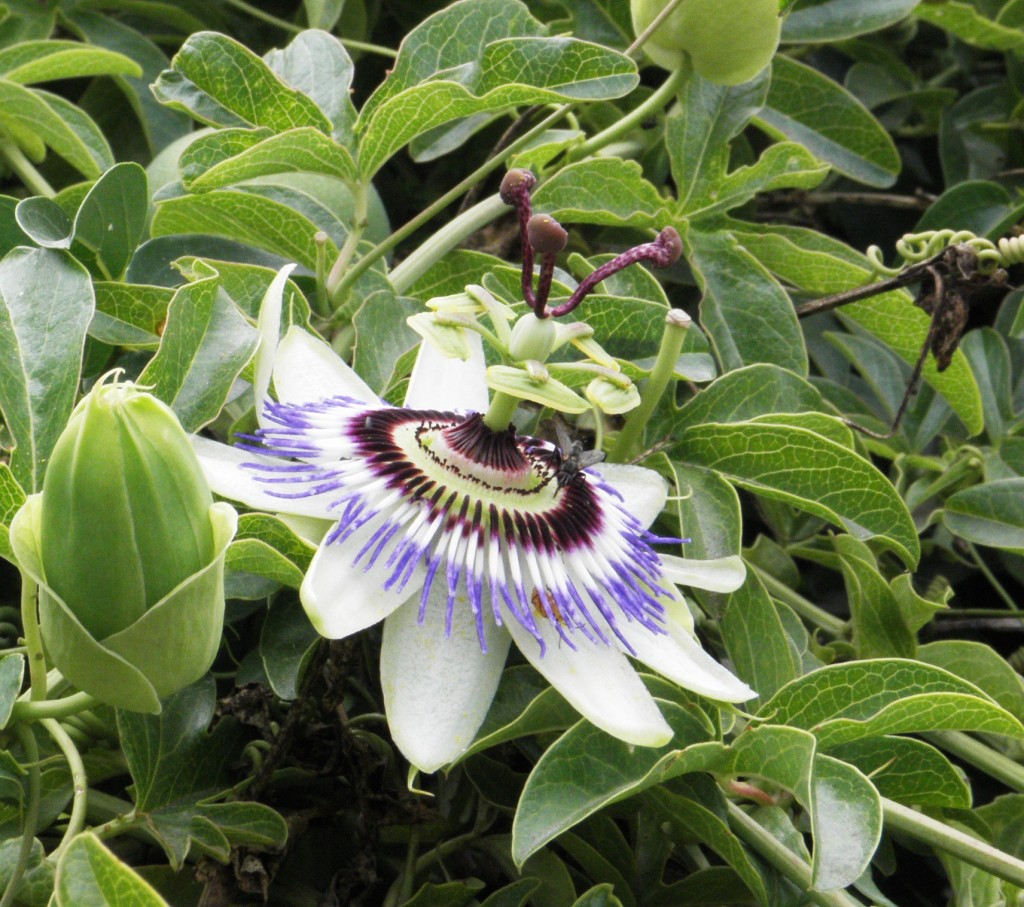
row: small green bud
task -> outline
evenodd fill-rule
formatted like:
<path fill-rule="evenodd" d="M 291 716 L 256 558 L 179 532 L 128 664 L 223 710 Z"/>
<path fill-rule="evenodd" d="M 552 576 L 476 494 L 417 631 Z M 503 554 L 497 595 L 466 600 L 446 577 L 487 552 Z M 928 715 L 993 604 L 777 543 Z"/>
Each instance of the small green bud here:
<path fill-rule="evenodd" d="M 48 657 L 70 682 L 107 703 L 126 709 L 158 712 L 159 700 L 198 678 L 210 667 L 219 646 L 223 620 L 223 559 L 238 519 L 229 504 L 215 504 L 192 445 L 171 409 L 130 383 L 114 380 L 102 379 L 79 404 L 54 449 L 40 494 L 31 496 L 12 522 L 10 539 L 22 568 L 39 584 L 40 627 Z"/>
<path fill-rule="evenodd" d="M 558 334 L 557 322 L 549 318 L 540 319 L 530 311 L 519 319 L 513 327 L 509 347 L 509 354 L 516 360 L 533 360 L 544 362 L 552 352 Z"/>
<path fill-rule="evenodd" d="M 705 79 L 718 84 L 733 85 L 748 81 L 770 62 L 779 44 L 781 29 L 778 0 L 733 0 L 729 4 L 716 0 L 682 0 L 665 21 L 649 38 L 642 48 L 653 62 L 670 72 L 678 69 L 688 55 L 695 71 Z M 664 0 L 630 0 L 634 30 L 638 35 L 646 29 L 665 6 Z"/>
<path fill-rule="evenodd" d="M 586 398 L 608 415 L 618 415 L 629 411 L 640 405 L 641 399 L 636 386 L 624 375 L 622 380 L 617 382 L 604 377 L 594 378 L 588 385 L 585 391 Z"/>

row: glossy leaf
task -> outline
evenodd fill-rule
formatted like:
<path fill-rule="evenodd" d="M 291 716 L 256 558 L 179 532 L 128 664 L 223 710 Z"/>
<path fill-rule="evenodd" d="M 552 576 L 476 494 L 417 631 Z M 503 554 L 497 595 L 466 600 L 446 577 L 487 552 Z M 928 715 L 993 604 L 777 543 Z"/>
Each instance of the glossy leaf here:
<path fill-rule="evenodd" d="M 9 540 L 9 528 L 11 521 L 26 499 L 26 495 L 7 463 L 2 463 L 0 467 L 0 556 L 14 563 L 14 559 Z"/>
<path fill-rule="evenodd" d="M 811 43 L 843 40 L 879 30 L 902 20 L 918 5 L 919 0 L 811 0 L 802 3 L 788 14 L 784 22 L 782 40 L 786 43 Z"/>
<path fill-rule="evenodd" d="M 15 480 L 28 492 L 39 490 L 48 457 L 72 410 L 76 395 L 87 328 L 93 314 L 94 298 L 88 275 L 66 252 L 42 249 L 16 248 L 0 261 L 0 409 L 16 445 L 10 463 Z"/>
<path fill-rule="evenodd" d="M 906 506 L 892 485 L 873 465 L 849 449 L 810 431 L 756 422 L 725 424 L 713 423 L 693 426 L 683 432 L 681 452 L 687 461 L 717 470 L 733 482 L 769 499 L 784 501 L 846 528 L 855 538 L 873 538 L 899 555 L 909 565 L 916 563 L 920 552 L 918 536 Z"/>
<path fill-rule="evenodd" d="M 84 199 L 75 218 L 71 249 L 73 254 L 97 276 L 106 280 L 115 280 L 122 276 L 143 234 L 148 210 L 148 187 L 145 171 L 136 163 L 122 163 L 113 166 L 98 179 Z"/>
<path fill-rule="evenodd" d="M 0 49 L 0 78 L 22 85 L 53 80 L 101 75 L 122 75 L 141 76 L 141 70 L 137 63 L 121 54 L 75 42 L 49 39 L 42 41 L 28 41 Z"/>
<path fill-rule="evenodd" d="M 129 866 L 121 861 L 90 831 L 76 836 L 63 853 L 57 865 L 54 894 L 57 907 L 105 907 L 113 903 L 127 907 L 168 907 L 162 897 Z"/>
<path fill-rule="evenodd" d="M 1006 26 L 986 17 L 972 4 L 958 0 L 948 0 L 941 4 L 924 3 L 919 5 L 914 13 L 917 18 L 949 32 L 966 43 L 984 49 L 1003 51 L 1017 51 L 1024 50 L 1024 36 L 1019 29 Z"/>
<path fill-rule="evenodd" d="M 166 327 L 157 353 L 140 376 L 139 382 L 150 387 L 153 394 L 170 405 L 187 431 L 194 431 L 216 417 L 230 393 L 232 384 L 255 351 L 258 341 L 257 330 L 247 323 L 220 288 L 218 275 L 183 286 L 176 292 L 169 306 Z"/>
<path fill-rule="evenodd" d="M 1010 478 L 974 486 L 955 493 L 946 500 L 941 515 L 944 526 L 952 533 L 974 543 L 1017 552 L 1024 552 L 1024 478 Z"/>
<path fill-rule="evenodd" d="M 892 140 L 886 131 L 860 102 L 839 85 L 815 69 L 779 54 L 773 61 L 771 84 L 766 106 L 758 115 L 758 123 L 774 136 L 787 138 L 803 145 L 817 157 L 851 178 L 871 186 L 886 187 L 893 183 L 900 169 L 900 159 Z"/>

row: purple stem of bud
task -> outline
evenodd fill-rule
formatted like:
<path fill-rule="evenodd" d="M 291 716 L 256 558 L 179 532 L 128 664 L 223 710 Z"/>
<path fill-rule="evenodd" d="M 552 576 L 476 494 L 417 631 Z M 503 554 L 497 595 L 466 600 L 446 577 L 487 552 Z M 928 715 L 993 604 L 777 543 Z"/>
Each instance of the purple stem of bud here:
<path fill-rule="evenodd" d="M 536 297 L 532 307 L 537 318 L 546 318 L 544 310 L 550 291 L 557 254 L 565 248 L 569 235 L 556 220 L 548 215 L 537 214 L 531 217 L 527 227 L 530 245 L 534 252 L 541 254 L 541 266 Z"/>
<path fill-rule="evenodd" d="M 653 242 L 640 245 L 624 252 L 595 270 L 582 281 L 567 301 L 545 313 L 556 318 L 572 312 L 601 281 L 638 262 L 645 262 L 656 268 L 665 268 L 676 262 L 682 253 L 682 242 L 677 231 L 671 227 L 665 227 Z"/>
<path fill-rule="evenodd" d="M 525 169 L 517 168 L 508 171 L 502 181 L 499 191 L 499 195 L 502 201 L 516 208 L 519 224 L 523 263 L 522 272 L 522 289 L 524 300 L 531 308 L 536 309 L 536 300 L 532 288 L 534 253 L 529 240 L 528 227 L 532 211 L 530 193 L 537 181 L 532 172 Z"/>

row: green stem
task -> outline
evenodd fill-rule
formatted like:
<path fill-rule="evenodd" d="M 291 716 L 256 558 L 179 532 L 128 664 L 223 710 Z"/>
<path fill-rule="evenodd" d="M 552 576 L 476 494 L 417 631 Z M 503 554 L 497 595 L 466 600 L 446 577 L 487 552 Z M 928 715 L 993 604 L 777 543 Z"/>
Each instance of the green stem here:
<path fill-rule="evenodd" d="M 34 580 L 21 570 L 22 587 L 21 596 L 21 616 L 25 646 L 28 653 L 28 659 L 30 683 L 30 699 L 37 702 L 45 699 L 48 691 L 48 682 L 45 658 L 38 621 L 37 600 L 38 589 Z"/>
<path fill-rule="evenodd" d="M 351 228 L 326 280 L 326 289 L 331 304 L 336 307 L 345 299 L 336 291 L 359 245 L 368 223 L 368 192 L 366 182 L 360 181 L 352 187 L 353 205 Z"/>
<path fill-rule="evenodd" d="M 914 810 L 883 797 L 882 804 L 885 823 L 888 827 L 926 844 L 1019 887 L 1024 887 L 1024 862 L 984 842 Z"/>
<path fill-rule="evenodd" d="M 785 877 L 805 893 L 810 901 L 823 907 L 863 907 L 862 903 L 841 891 L 819 892 L 811 888 L 812 874 L 810 867 L 732 801 L 727 801 L 730 825 L 735 833 L 740 838 Z"/>
<path fill-rule="evenodd" d="M 928 740 L 1019 792 L 1024 792 L 1024 766 L 991 748 L 982 742 L 962 732 L 950 731 L 935 731 L 922 735 Z"/>
<path fill-rule="evenodd" d="M 27 721 L 46 719 L 58 719 L 73 715 L 94 707 L 99 704 L 99 700 L 84 692 L 79 692 L 60 699 L 41 701 L 19 701 L 14 704 L 11 715 L 12 720 Z"/>
<path fill-rule="evenodd" d="M 679 87 L 686 82 L 690 75 L 689 67 L 681 66 L 672 73 L 667 80 L 644 101 L 626 115 L 604 130 L 596 134 L 583 143 L 572 148 L 567 155 L 568 162 L 574 163 L 597 152 L 638 126 L 645 120 L 659 112 L 673 100 Z"/>
<path fill-rule="evenodd" d="M 496 194 L 471 207 L 458 216 L 424 242 L 392 270 L 389 275 L 392 285 L 400 295 L 407 292 L 419 278 L 438 260 L 468 237 L 509 209 Z"/>
<path fill-rule="evenodd" d="M 324 231 L 318 231 L 313 238 L 316 245 L 316 282 L 314 302 L 317 314 L 326 319 L 330 316 L 331 311 L 327 288 L 327 243 L 329 238 Z"/>
<path fill-rule="evenodd" d="M 56 863 L 73 838 L 84 828 L 86 815 L 88 781 L 81 755 L 71 739 L 62 726 L 55 719 L 43 719 L 40 723 L 61 750 L 70 768 L 73 787 L 72 807 L 67 827 L 60 843 L 50 857 Z"/>
<path fill-rule="evenodd" d="M 609 454 L 609 462 L 624 463 L 634 451 L 642 433 L 671 380 L 691 320 L 681 310 L 673 309 L 666 314 L 663 336 L 654 366 L 642 392 L 640 405 L 630 412 Z"/>
<path fill-rule="evenodd" d="M 1016 603 L 1005 588 L 999 581 L 995 575 L 984 561 L 973 543 L 965 540 L 968 548 L 976 565 L 986 578 L 989 583 L 1006 604 L 1011 611 L 1018 611 L 1019 609 Z"/>
<path fill-rule="evenodd" d="M 846 638 L 849 634 L 848 623 L 815 605 L 766 571 L 755 564 L 748 564 L 755 572 L 770 594 L 790 607 L 802 618 L 826 631 L 835 638 Z"/>
<path fill-rule="evenodd" d="M 13 869 L 10 880 L 0 900 L 0 907 L 9 907 L 14 900 L 18 888 L 28 866 L 39 817 L 40 793 L 41 789 L 38 746 L 30 726 L 23 724 L 17 724 L 14 729 L 25 752 L 28 775 L 28 790 L 25 811 L 25 821 L 16 864 Z"/>
<path fill-rule="evenodd" d="M 567 104 L 561 106 L 518 139 L 505 147 L 499 155 L 489 159 L 454 187 L 376 246 L 350 268 L 335 290 L 335 298 L 343 298 L 356 280 L 378 260 L 389 252 L 405 239 L 427 223 L 470 188 L 503 165 L 505 161 L 567 114 L 572 105 Z M 501 212 L 499 208 L 494 210 L 494 216 Z"/>
<path fill-rule="evenodd" d="M 52 198 L 57 194 L 49 183 L 39 172 L 14 141 L 6 137 L 0 139 L 0 155 L 33 194 Z"/>
<path fill-rule="evenodd" d="M 520 402 L 518 398 L 506 393 L 497 391 L 492 398 L 489 408 L 484 417 L 484 424 L 495 432 L 505 431 L 511 423 Z"/>

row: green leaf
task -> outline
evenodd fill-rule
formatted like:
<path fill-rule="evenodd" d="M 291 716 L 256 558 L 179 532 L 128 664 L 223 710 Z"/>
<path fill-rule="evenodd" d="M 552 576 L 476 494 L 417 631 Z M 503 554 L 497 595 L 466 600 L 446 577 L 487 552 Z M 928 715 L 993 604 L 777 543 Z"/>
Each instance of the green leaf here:
<path fill-rule="evenodd" d="M 121 54 L 71 41 L 49 39 L 37 41 L 28 41 L 0 49 L 0 78 L 22 85 L 53 80 L 103 75 L 116 75 L 141 76 L 142 72 L 138 64 Z"/>
<path fill-rule="evenodd" d="M 691 220 L 718 214 L 747 203 L 758 193 L 785 188 L 807 189 L 814 188 L 829 174 L 829 165 L 821 163 L 803 146 L 793 142 L 782 142 L 768 147 L 754 164 L 742 167 L 723 177 L 709 192 L 709 196 L 697 203 L 692 198 L 685 214 Z"/>
<path fill-rule="evenodd" d="M 96 310 L 89 328 L 89 335 L 104 343 L 119 346 L 154 348 L 158 346 L 174 291 L 168 288 L 115 282 L 95 281 L 94 286 L 96 297 Z"/>
<path fill-rule="evenodd" d="M 635 747 L 613 738 L 584 721 L 575 725 L 543 753 L 526 782 L 513 824 L 513 858 L 520 864 L 546 843 L 603 807 L 633 795 L 661 781 L 666 760 L 671 761 L 673 749 L 710 739 L 710 727 L 695 714 L 672 703 L 659 702 L 663 713 L 675 732 L 674 743 L 666 747 Z"/>
<path fill-rule="evenodd" d="M 24 677 L 25 665 L 25 657 L 20 653 L 14 653 L 0 657 L 0 728 L 6 727 L 16 700 L 20 694 Z"/>
<path fill-rule="evenodd" d="M 0 556 L 15 564 L 15 562 L 9 539 L 9 527 L 14 515 L 25 502 L 26 495 L 7 463 L 0 463 Z"/>
<path fill-rule="evenodd" d="M 227 237 L 273 252 L 288 260 L 296 261 L 312 269 L 316 268 L 318 246 L 315 237 L 329 223 L 338 223 L 327 209 L 320 207 L 321 221 L 316 223 L 286 204 L 250 191 L 230 190 L 214 190 L 202 194 L 169 199 L 158 203 L 151 227 L 151 234 L 155 237 L 183 233 L 201 233 Z M 332 260 L 337 254 L 337 246 L 328 238 L 326 245 L 327 260 Z"/>
<path fill-rule="evenodd" d="M 729 423 L 746 421 L 764 415 L 775 413 L 793 413 L 823 410 L 824 406 L 820 393 L 805 379 L 777 366 L 764 364 L 757 364 L 729 372 L 717 379 L 680 409 L 673 422 L 674 430 L 678 432 L 687 427 L 705 422 Z"/>
<path fill-rule="evenodd" d="M 892 185 L 900 169 L 900 158 L 893 142 L 886 130 L 856 98 L 835 82 L 810 67 L 779 54 L 773 59 L 771 84 L 766 105 L 757 116 L 756 123 L 776 138 L 784 137 L 803 145 L 817 157 L 851 178 L 868 185 L 883 188 Z"/>
<path fill-rule="evenodd" d="M 1022 217 L 1022 207 L 1020 199 L 1014 197 L 1000 184 L 985 180 L 969 180 L 950 187 L 932 203 L 915 226 L 915 232 L 946 229 L 969 230 L 975 234 L 995 241 L 1011 231 L 1013 227 Z"/>
<path fill-rule="evenodd" d="M 73 255 L 101 279 L 114 280 L 122 277 L 144 231 L 149 204 L 147 179 L 144 169 L 135 163 L 121 163 L 113 166 L 98 179 L 84 199 L 75 218 L 71 249 Z"/>
<path fill-rule="evenodd" d="M 316 550 L 316 546 L 297 535 L 294 531 L 278 518 L 267 514 L 245 514 L 239 518 L 239 526 L 234 539 L 228 549 L 226 564 L 230 569 L 255 574 L 298 589 Z"/>
<path fill-rule="evenodd" d="M 1004 338 L 992 328 L 981 328 L 969 332 L 964 337 L 960 346 L 969 363 L 981 394 L 986 434 L 990 440 L 995 441 L 1005 434 L 1015 418 L 1012 382 L 1013 378 L 1010 352 Z"/>
<path fill-rule="evenodd" d="M 715 469 L 734 483 L 770 499 L 784 501 L 843 527 L 858 539 L 874 538 L 893 551 L 908 565 L 916 564 L 921 551 L 917 531 L 903 501 L 889 481 L 872 464 L 845 447 L 806 429 L 753 422 L 726 424 L 715 423 L 691 426 L 683 432 L 681 452 L 689 462 Z"/>
<path fill-rule="evenodd" d="M 373 176 L 385 161 L 417 135 L 461 117 L 523 105 L 604 100 L 627 94 L 638 82 L 634 61 L 613 50 L 568 38 L 557 39 L 522 37 L 496 41 L 486 46 L 480 59 L 451 70 L 442 72 L 391 97 L 362 111 L 356 127 L 360 134 L 359 164 L 364 180 Z"/>
<path fill-rule="evenodd" d="M 141 77 L 115 76 L 114 81 L 124 92 L 137 115 L 151 153 L 155 154 L 191 129 L 191 120 L 180 112 L 161 105 L 150 89 L 151 85 L 169 64 L 169 60 L 160 48 L 147 37 L 110 16 L 79 8 L 66 8 L 61 9 L 62 23 L 89 43 L 127 56 L 142 68 Z"/>
<path fill-rule="evenodd" d="M 762 74 L 739 86 L 720 86 L 691 73 L 679 90 L 679 106 L 670 113 L 665 122 L 665 143 L 678 196 L 677 213 L 682 215 L 705 206 L 712 200 L 727 171 L 732 141 L 764 104 L 768 87 L 767 80 Z"/>
<path fill-rule="evenodd" d="M 946 640 L 926 644 L 919 649 L 918 657 L 921 661 L 944 669 L 977 686 L 1019 720 L 1024 721 L 1024 689 L 1020 676 L 1003 657 L 990 647 L 982 643 L 968 640 Z"/>
<path fill-rule="evenodd" d="M 46 907 L 50 904 L 54 888 L 54 864 L 46 859 L 46 854 L 39 839 L 34 839 L 31 846 L 27 868 L 17 888 L 16 903 L 24 904 L 28 907 Z M 19 861 L 19 853 L 21 845 L 20 833 L 16 831 L 15 836 L 7 839 L 0 846 L 0 889 L 7 890 L 15 867 Z"/>
<path fill-rule="evenodd" d="M 682 783 L 657 787 L 645 793 L 644 803 L 654 809 L 659 819 L 682 832 L 678 837 L 693 838 L 714 850 L 730 865 L 749 891 L 757 897 L 759 903 L 769 903 L 763 879 L 747 851 L 728 824 L 724 799 L 720 791 L 707 779 L 691 776 Z M 687 904 L 691 901 L 680 899 L 668 903 Z"/>
<path fill-rule="evenodd" d="M 170 405 L 187 431 L 192 432 L 216 418 L 228 397 L 233 383 L 256 349 L 259 339 L 257 330 L 247 323 L 220 288 L 218 274 L 177 289 L 169 305 L 166 327 L 157 353 L 139 377 L 139 383 L 150 386 L 153 394 Z"/>
<path fill-rule="evenodd" d="M 660 229 L 670 222 L 667 200 L 660 195 L 655 186 L 642 177 L 642 168 L 635 162 L 612 158 L 597 158 L 566 166 L 539 187 L 532 199 L 536 211 L 549 214 L 563 223 L 590 223 Z"/>
<path fill-rule="evenodd" d="M 332 134 L 339 143 L 354 149 L 354 130 L 357 113 L 352 100 L 351 86 L 354 70 L 352 61 L 340 39 L 324 31 L 310 29 L 299 33 L 283 50 L 271 50 L 264 57 L 267 65 L 289 85 L 312 99 L 333 125 Z"/>
<path fill-rule="evenodd" d="M 26 88 L 11 82 L 0 80 L 0 123 L 32 160 L 41 161 L 45 155 L 45 149 L 50 148 L 85 177 L 95 179 L 114 164 L 113 155 L 102 133 L 93 121 L 77 107 L 59 96 L 37 89 Z"/>
<path fill-rule="evenodd" d="M 106 907 L 115 903 L 120 907 L 168 907 L 162 897 L 130 867 L 115 857 L 93 833 L 85 832 L 77 835 L 61 856 L 56 871 L 54 895 L 57 907 Z"/>
<path fill-rule="evenodd" d="M 883 736 L 863 738 L 832 748 L 830 752 L 836 758 L 854 765 L 866 774 L 870 776 L 880 795 L 896 801 L 912 805 L 966 809 L 971 806 L 971 791 L 963 776 L 938 749 L 922 741 L 909 737 Z"/>
<path fill-rule="evenodd" d="M 665 457 L 647 464 L 656 468 L 669 478 L 675 487 L 679 500 L 670 502 L 669 507 L 678 514 L 680 535 L 690 540 L 682 548 L 682 556 L 707 559 L 739 554 L 741 546 L 741 530 L 742 522 L 739 498 L 734 488 L 717 473 Z M 696 589 L 693 594 L 702 595 Z"/>
<path fill-rule="evenodd" d="M 354 182 L 357 176 L 355 163 L 347 150 L 315 128 L 303 127 L 275 135 L 264 131 L 242 130 L 220 130 L 193 142 L 181 156 L 180 165 L 184 183 L 190 190 L 198 192 L 225 186 L 264 175 L 288 172 L 305 172 L 320 173 Z"/>
<path fill-rule="evenodd" d="M 875 557 L 864 543 L 850 535 L 835 536 L 832 541 L 838 554 L 850 607 L 854 646 L 859 658 L 892 657 L 914 657 L 916 653 L 916 640 L 888 583 L 878 570 Z"/>
<path fill-rule="evenodd" d="M 308 660 L 319 644 L 321 638 L 302 609 L 295 601 L 288 601 L 278 598 L 273 602 L 262 627 L 259 646 L 259 656 L 274 693 L 282 699 L 293 700 L 298 698 L 303 671 Z"/>
<path fill-rule="evenodd" d="M 823 749 L 865 737 L 945 729 L 983 731 L 1024 738 L 1024 727 L 1006 711 L 990 700 L 975 686 L 942 669 L 908 660 L 894 659 L 872 659 L 823 667 L 788 684 L 760 708 L 759 713 L 774 722 L 813 731 Z"/>
<path fill-rule="evenodd" d="M 418 346 L 421 337 L 407 324 L 406 318 L 423 310 L 414 300 L 397 296 L 381 274 L 376 287 L 358 294 L 362 301 L 352 320 L 355 331 L 355 347 L 353 353 L 353 366 L 372 389 L 381 394 L 401 376 L 397 372 L 404 355 Z"/>
<path fill-rule="evenodd" d="M 1008 27 L 985 17 L 970 3 L 947 0 L 941 4 L 921 3 L 915 10 L 915 17 L 948 32 L 966 43 L 983 49 L 1018 52 L 1024 50 L 1024 33 L 1018 28 Z"/>
<path fill-rule="evenodd" d="M 133 791 L 137 810 L 146 812 L 185 800 L 193 806 L 198 795 L 226 789 L 230 764 L 236 755 L 237 728 L 232 721 L 220 721 L 209 734 L 207 730 L 214 713 L 216 691 L 213 679 L 208 675 L 164 700 L 162 711 L 158 716 L 118 710 L 117 724 L 122 746 L 134 784 Z"/>
<path fill-rule="evenodd" d="M 43 473 L 54 444 L 69 418 L 77 392 L 86 332 L 94 310 L 93 290 L 86 270 L 63 251 L 17 248 L 0 260 L 0 405 L 6 425 L 16 445 L 10 463 L 15 480 L 28 492 L 40 490 Z"/>
<path fill-rule="evenodd" d="M 808 374 L 807 356 L 803 338 L 792 303 L 784 290 L 754 257 L 727 233 L 692 230 L 685 235 L 690 261 L 704 294 L 700 304 L 701 324 L 708 333 L 719 359 L 727 371 L 758 362 L 769 362 L 802 375 Z"/>
<path fill-rule="evenodd" d="M 1011 478 L 980 484 L 955 493 L 946 500 L 941 515 L 944 526 L 952 533 L 971 542 L 1024 554 L 1024 478 Z"/>
<path fill-rule="evenodd" d="M 34 243 L 45 248 L 64 249 L 70 248 L 73 228 L 73 221 L 59 204 L 52 199 L 44 196 L 32 196 L 19 202 L 15 211 L 15 217 L 18 225 Z"/>
<path fill-rule="evenodd" d="M 740 589 L 730 594 L 720 624 L 723 641 L 736 674 L 755 690 L 762 701 L 769 699 L 782 687 L 800 675 L 800 659 L 786 632 L 775 606 L 756 574 L 750 572 Z"/>
<path fill-rule="evenodd" d="M 307 126 L 313 127 L 326 134 L 331 133 L 331 123 L 312 99 L 283 82 L 266 63 L 240 43 L 224 35 L 213 32 L 200 32 L 190 36 L 172 60 L 172 68 L 162 73 L 152 89 L 160 100 L 176 109 L 183 110 L 209 125 L 266 127 L 276 132 Z"/>
<path fill-rule="evenodd" d="M 877 31 L 902 20 L 918 5 L 919 0 L 812 0 L 801 4 L 787 15 L 783 25 L 782 40 L 786 43 L 813 43 L 843 40 Z"/>

